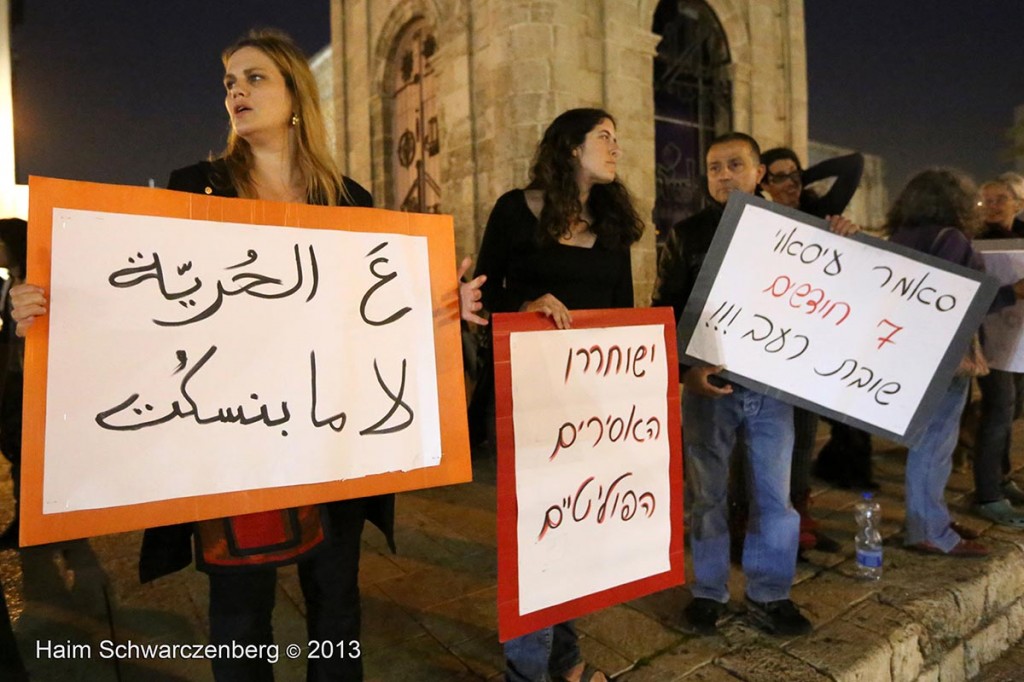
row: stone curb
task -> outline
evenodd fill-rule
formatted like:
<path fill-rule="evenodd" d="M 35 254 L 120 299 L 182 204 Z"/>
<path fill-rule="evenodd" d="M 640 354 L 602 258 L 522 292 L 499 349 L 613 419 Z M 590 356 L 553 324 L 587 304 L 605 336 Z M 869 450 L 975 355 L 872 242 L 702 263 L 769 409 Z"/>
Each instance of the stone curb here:
<path fill-rule="evenodd" d="M 626 682 L 668 681 L 707 682 L 744 681 L 899 682 L 909 681 L 948 682 L 973 679 L 981 669 L 1024 638 L 1024 535 L 992 528 L 984 537 L 993 554 L 982 560 L 923 555 L 897 547 L 887 547 L 885 573 L 877 584 L 852 580 L 850 559 L 825 569 L 794 587 L 793 598 L 810 615 L 817 626 L 812 634 L 787 641 L 764 635 L 749 627 L 740 614 L 722 624 L 720 636 L 703 638 L 689 636 L 614 679 Z"/>

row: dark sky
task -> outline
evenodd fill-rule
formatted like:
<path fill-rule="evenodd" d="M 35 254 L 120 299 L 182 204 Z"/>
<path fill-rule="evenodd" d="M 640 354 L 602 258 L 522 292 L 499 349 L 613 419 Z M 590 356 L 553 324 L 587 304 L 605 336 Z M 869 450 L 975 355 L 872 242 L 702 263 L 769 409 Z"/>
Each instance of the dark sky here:
<path fill-rule="evenodd" d="M 289 32 L 310 56 L 330 42 L 328 0 L 178 0 L 159 2 L 144 0 L 24 0 L 21 23 L 14 27 L 16 151 L 18 181 L 25 182 L 29 174 L 112 183 L 142 185 L 152 178 L 163 187 L 171 170 L 199 161 L 223 149 L 228 120 L 223 104 L 221 50 L 253 27 L 274 26 Z"/>
<path fill-rule="evenodd" d="M 897 192 L 913 173 L 929 165 L 959 166 L 981 182 L 1012 167 L 1004 153 L 1010 145 L 1005 133 L 1013 123 L 1013 108 L 1024 103 L 1024 0 L 855 0 L 806 0 L 810 138 L 884 156 L 887 166 L 887 185 Z"/>
<path fill-rule="evenodd" d="M 144 184 L 152 177 L 162 186 L 171 169 L 192 163 L 222 149 L 227 122 L 222 104 L 220 50 L 251 26 L 274 25 L 289 31 L 311 55 L 329 42 L 329 0 L 177 0 L 169 3 L 132 0 L 24 0 L 22 21 L 13 31 L 16 64 L 15 105 L 19 182 L 31 174 L 126 184 Z M 811 139 L 882 155 L 888 164 L 888 186 L 898 188 L 914 170 L 930 165 L 956 165 L 983 179 L 1011 167 L 1002 156 L 1015 105 L 1024 103 L 1024 0 L 855 0 L 806 0 Z"/>

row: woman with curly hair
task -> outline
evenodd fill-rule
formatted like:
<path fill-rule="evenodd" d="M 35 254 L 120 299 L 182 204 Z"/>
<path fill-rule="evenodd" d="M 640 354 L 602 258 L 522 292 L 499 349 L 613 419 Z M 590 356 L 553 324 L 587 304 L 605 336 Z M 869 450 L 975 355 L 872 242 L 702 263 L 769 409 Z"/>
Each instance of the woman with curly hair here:
<path fill-rule="evenodd" d="M 961 413 L 966 402 L 970 378 L 957 374 L 937 406 L 921 436 L 909 449 L 906 470 L 906 544 L 917 551 L 963 557 L 986 556 L 990 550 L 973 539 L 977 536 L 952 521 L 943 495 L 950 473 Z M 930 169 L 920 173 L 910 180 L 889 211 L 886 224 L 891 241 L 960 265 L 982 270 L 982 261 L 971 245 L 968 235 L 975 233 L 977 220 L 977 191 L 972 181 L 960 172 L 948 169 Z M 1002 309 L 1024 296 L 1024 280 L 999 288 L 991 310 Z"/>
<path fill-rule="evenodd" d="M 488 221 L 479 253 L 476 275 L 487 275 L 482 288 L 484 308 L 490 312 L 540 311 L 560 329 L 572 327 L 572 310 L 633 307 L 630 246 L 641 237 L 644 226 L 625 187 L 617 180 L 617 164 L 621 155 L 613 117 L 602 109 L 571 109 L 558 116 L 547 128 L 537 150 L 531 172 L 531 183 L 524 189 L 514 189 L 498 199 Z M 568 681 L 599 682 L 607 678 L 581 660 L 575 629 L 570 621 L 505 642 L 506 678 L 513 682 L 549 680 L 549 674 Z"/>

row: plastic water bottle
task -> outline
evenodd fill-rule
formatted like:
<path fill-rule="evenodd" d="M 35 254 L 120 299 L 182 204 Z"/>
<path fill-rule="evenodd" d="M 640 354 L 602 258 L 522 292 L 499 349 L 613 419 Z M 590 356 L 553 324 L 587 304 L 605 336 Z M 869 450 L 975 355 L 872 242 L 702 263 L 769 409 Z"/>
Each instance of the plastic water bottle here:
<path fill-rule="evenodd" d="M 855 505 L 855 518 L 859 527 L 855 536 L 856 558 L 856 572 L 859 577 L 866 580 L 879 580 L 882 573 L 883 553 L 881 536 L 879 530 L 879 525 L 881 518 L 881 513 L 879 503 L 874 501 L 871 493 L 865 492 L 861 501 Z"/>

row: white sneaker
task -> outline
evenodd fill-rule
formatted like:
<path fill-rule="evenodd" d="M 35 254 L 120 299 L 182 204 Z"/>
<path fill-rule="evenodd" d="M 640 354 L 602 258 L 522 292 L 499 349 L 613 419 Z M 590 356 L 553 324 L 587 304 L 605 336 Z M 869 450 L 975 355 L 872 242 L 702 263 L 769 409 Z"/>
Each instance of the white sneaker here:
<path fill-rule="evenodd" d="M 1004 499 L 994 502 L 975 505 L 973 509 L 974 513 L 1001 526 L 1017 529 L 1024 529 L 1024 513 L 1017 510 L 1012 507 L 1008 500 Z"/>

